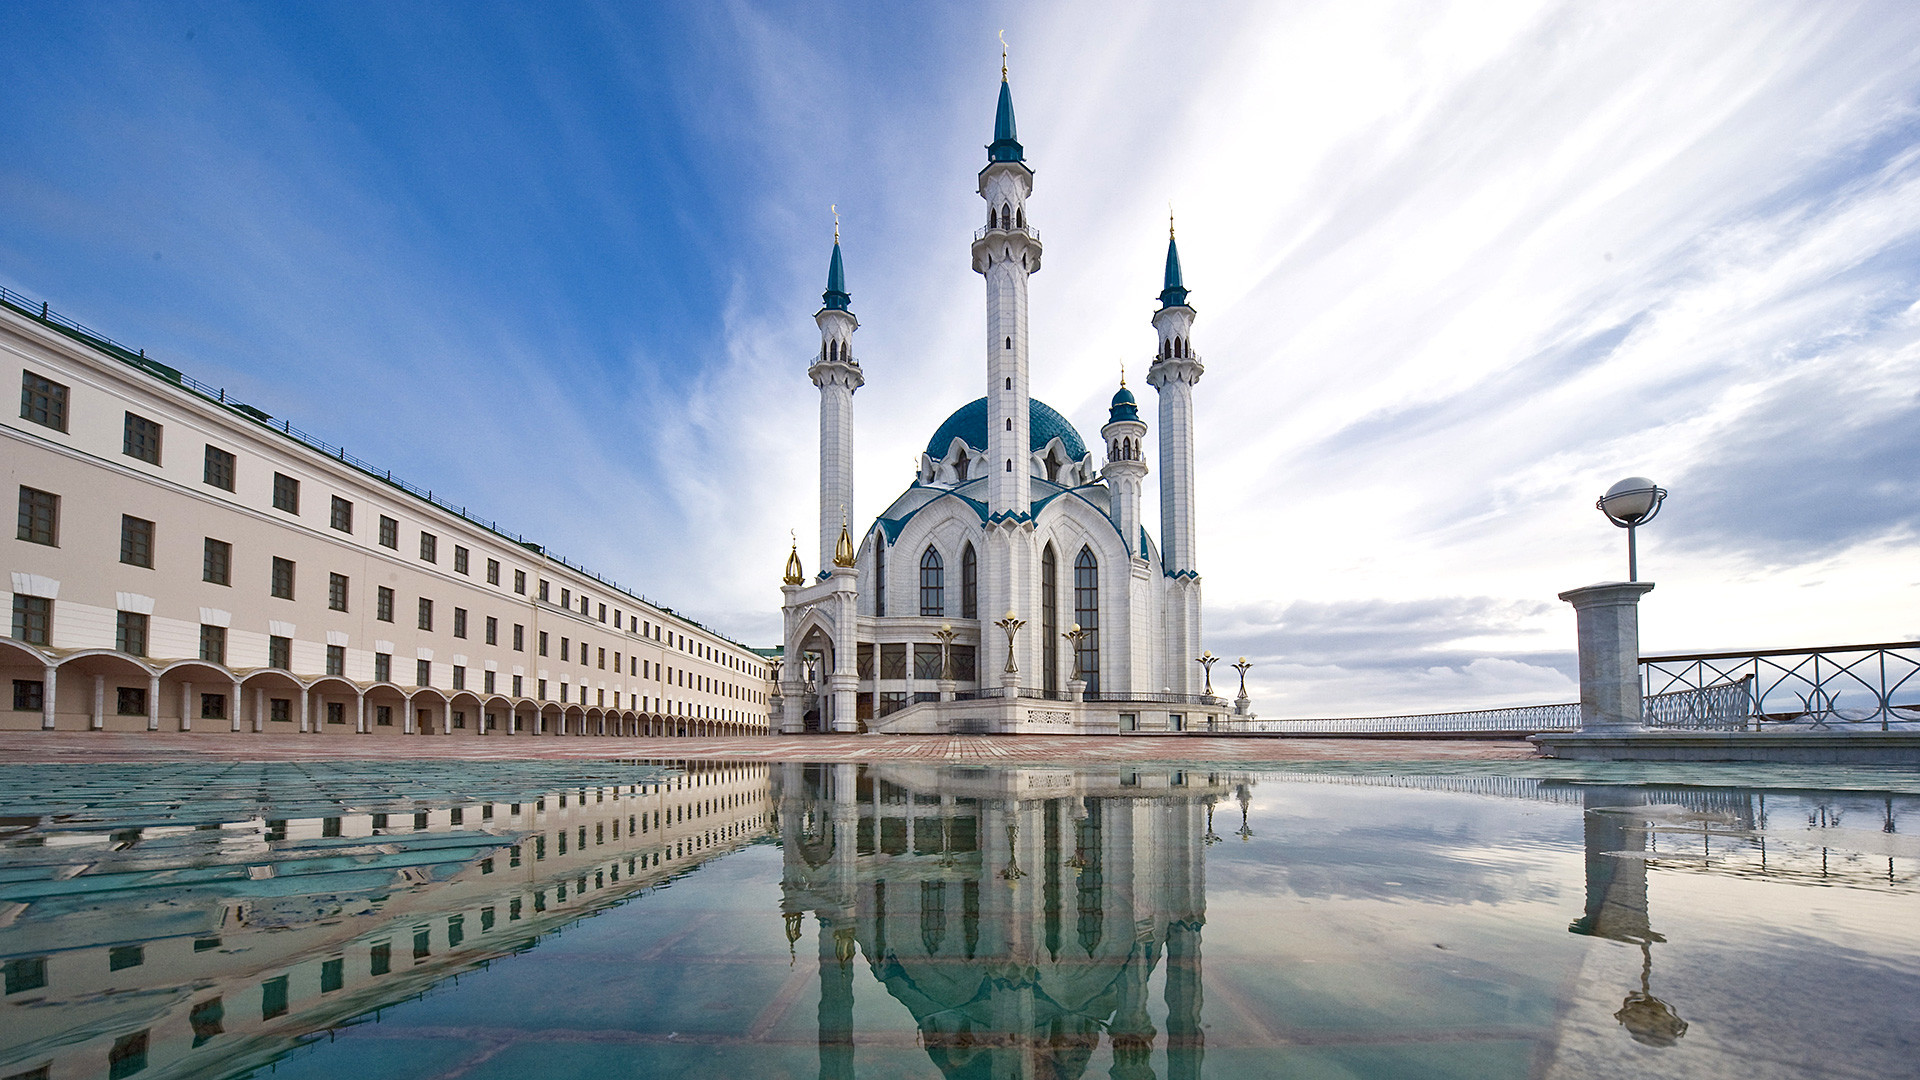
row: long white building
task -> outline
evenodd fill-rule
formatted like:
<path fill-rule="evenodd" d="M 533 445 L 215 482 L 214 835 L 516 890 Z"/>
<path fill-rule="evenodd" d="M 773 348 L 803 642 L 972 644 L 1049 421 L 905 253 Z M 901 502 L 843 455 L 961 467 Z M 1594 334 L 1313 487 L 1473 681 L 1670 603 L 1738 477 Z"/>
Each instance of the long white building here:
<path fill-rule="evenodd" d="M 4 549 L 11 636 L 0 641 L 0 683 L 10 695 L 0 728 L 343 735 L 688 735 L 767 731 L 768 665 L 757 652 L 488 526 L 190 378 L 10 295 L 0 296 L 0 380 L 20 388 L 19 415 L 0 418 L 0 461 L 19 501 L 18 529 Z"/>

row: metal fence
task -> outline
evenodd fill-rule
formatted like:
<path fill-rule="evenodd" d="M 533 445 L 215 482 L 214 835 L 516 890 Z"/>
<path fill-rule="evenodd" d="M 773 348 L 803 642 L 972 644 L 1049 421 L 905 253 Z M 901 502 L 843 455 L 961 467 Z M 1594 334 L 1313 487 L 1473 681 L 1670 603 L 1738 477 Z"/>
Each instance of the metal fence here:
<path fill-rule="evenodd" d="M 1920 728 L 1920 640 L 1844 646 L 1651 656 L 1641 659 L 1642 686 L 1649 703 L 1649 726 L 1743 731 L 1785 726 L 1813 729 Z M 1679 707 L 1657 716 L 1651 703 L 1681 692 L 1692 692 L 1699 707 L 1693 713 Z"/>
<path fill-rule="evenodd" d="M 1558 704 L 1440 713 L 1373 717 L 1254 721 L 1250 731 L 1282 734 L 1430 734 L 1453 733 L 1518 734 L 1576 730 L 1579 726 L 1579 703 Z"/>

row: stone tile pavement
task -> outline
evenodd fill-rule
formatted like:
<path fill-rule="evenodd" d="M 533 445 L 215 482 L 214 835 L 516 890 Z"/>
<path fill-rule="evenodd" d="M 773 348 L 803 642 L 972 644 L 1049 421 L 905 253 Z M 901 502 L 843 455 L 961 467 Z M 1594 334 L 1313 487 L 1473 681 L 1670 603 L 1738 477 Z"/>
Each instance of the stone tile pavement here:
<path fill-rule="evenodd" d="M 265 737 L 216 733 L 29 732 L 0 732 L 0 763 L 62 763 L 209 760 L 258 761 L 345 760 L 401 761 L 422 759 L 476 761 L 658 759 L 839 762 L 905 760 L 961 762 L 1167 762 L 1460 761 L 1526 760 L 1537 757 L 1531 745 L 1519 740 L 1279 738 L 1194 735 L 1161 737 L 812 735 L 691 738 L 511 737 L 412 736 L 343 738 L 337 735 Z"/>

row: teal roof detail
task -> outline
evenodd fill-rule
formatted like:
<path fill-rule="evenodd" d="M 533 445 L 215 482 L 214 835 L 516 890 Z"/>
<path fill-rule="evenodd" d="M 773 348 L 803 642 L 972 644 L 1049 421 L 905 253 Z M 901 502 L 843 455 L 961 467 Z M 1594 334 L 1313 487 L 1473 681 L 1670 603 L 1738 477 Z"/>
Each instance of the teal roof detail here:
<path fill-rule="evenodd" d="M 1017 139 L 1015 120 L 1009 85 L 1004 76 L 998 99 L 993 142 L 988 146 L 990 162 L 1022 162 L 1024 154 L 1023 148 Z"/>
<path fill-rule="evenodd" d="M 958 437 L 975 450 L 984 451 L 988 448 L 988 403 L 984 396 L 962 407 L 947 418 L 934 434 L 927 447 L 928 456 L 938 459 L 945 456 L 954 438 Z M 1037 399 L 1029 398 L 1030 451 L 1038 451 L 1055 437 L 1061 438 L 1070 457 L 1076 461 L 1086 456 L 1087 450 L 1079 435 L 1070 422 L 1056 410 Z"/>
<path fill-rule="evenodd" d="M 1108 423 L 1123 421 L 1136 421 L 1140 419 L 1135 397 L 1123 384 L 1112 398 Z"/>
<path fill-rule="evenodd" d="M 836 238 L 832 252 L 826 290 L 823 294 L 823 306 L 828 309 L 845 311 L 849 309 L 851 297 L 846 290 L 843 262 L 840 244 Z"/>
<path fill-rule="evenodd" d="M 1168 251 L 1166 259 L 1163 290 L 1159 297 L 1163 307 L 1187 306 L 1188 290 L 1184 287 L 1181 266 L 1175 239 L 1170 230 Z"/>

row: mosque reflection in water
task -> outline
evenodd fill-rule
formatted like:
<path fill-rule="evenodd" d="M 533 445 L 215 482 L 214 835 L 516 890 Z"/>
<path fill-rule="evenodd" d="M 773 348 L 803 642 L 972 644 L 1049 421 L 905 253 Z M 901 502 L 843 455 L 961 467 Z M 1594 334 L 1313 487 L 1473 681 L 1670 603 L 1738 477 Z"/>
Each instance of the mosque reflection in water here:
<path fill-rule="evenodd" d="M 1899 1035 L 1905 984 L 1804 948 L 1782 967 L 1751 966 L 1777 949 L 1721 952 L 1759 976 L 1715 984 L 1701 950 L 1702 914 L 1758 918 L 1752 886 L 1801 889 L 1794 905 L 1911 897 L 1911 794 L 1616 785 L 1495 776 L 1261 775 L 1281 813 L 1256 843 L 1219 849 L 1213 814 L 1238 808 L 1245 841 L 1253 775 L 1166 767 L 1106 770 L 873 764 L 630 763 L 579 774 L 416 765 L 405 777 L 363 765 L 70 772 L 0 772 L 0 1078 L 233 1077 L 273 1068 L 301 1076 L 340 1076 L 349 1043 L 378 1063 L 391 1045 L 434 1046 L 445 1056 L 422 1076 L 573 1076 L 728 1073 L 705 1054 L 733 1054 L 731 1071 L 814 1072 L 825 1080 L 935 1070 L 951 1078 L 1189 1078 L 1262 1069 L 1303 1048 L 1360 1075 L 1432 1075 L 1435 1060 L 1477 1068 L 1514 1047 L 1512 1060 L 1471 1074 L 1585 1076 L 1593 1060 L 1629 1054 L 1672 1075 L 1742 1075 L 1716 1044 L 1783 1060 L 1826 1045 L 1842 1010 L 1869 1029 Z M 1531 893 L 1539 908 L 1473 885 L 1483 852 L 1513 854 L 1515 812 L 1491 832 L 1458 831 L 1462 857 L 1434 856 L 1432 820 L 1455 830 L 1494 798 L 1579 811 L 1580 834 L 1554 826 L 1532 835 L 1550 849 L 1524 865 L 1576 874 L 1568 839 L 1584 846 L 1584 882 L 1556 878 Z M 1839 1049 L 1890 1076 L 1911 1058 L 1893 1038 Z M 1213 969 L 1203 969 L 1209 851 L 1219 860 Z M 1749 996 L 1819 987 L 1790 1012 L 1752 1009 Z M 1372 891 L 1423 874 L 1438 890 L 1409 900 Z M 1881 937 L 1891 970 L 1908 962 L 1898 934 Z M 1443 925 L 1469 956 L 1434 948 Z M 1383 940 L 1376 919 L 1419 927 Z M 593 944 L 551 942 L 572 924 Z M 1654 877 L 1674 888 L 1649 912 Z"/>
<path fill-rule="evenodd" d="M 944 1075 L 955 1077 L 1079 1077 L 1106 1035 L 1117 1079 L 1151 1077 L 1156 1041 L 1163 1041 L 1171 1080 L 1200 1076 L 1204 1052 L 1201 940 L 1206 917 L 1204 852 L 1212 840 L 1211 805 L 1236 793 L 1223 774 L 1179 771 L 1133 772 L 787 764 L 774 774 L 783 854 L 782 906 L 790 942 L 799 940 L 804 918 L 818 920 L 820 1076 L 854 1077 L 853 996 L 856 960 L 914 1017 L 925 1050 Z M 1165 1032 L 1150 1020 L 1150 978 L 1164 964 Z"/>

